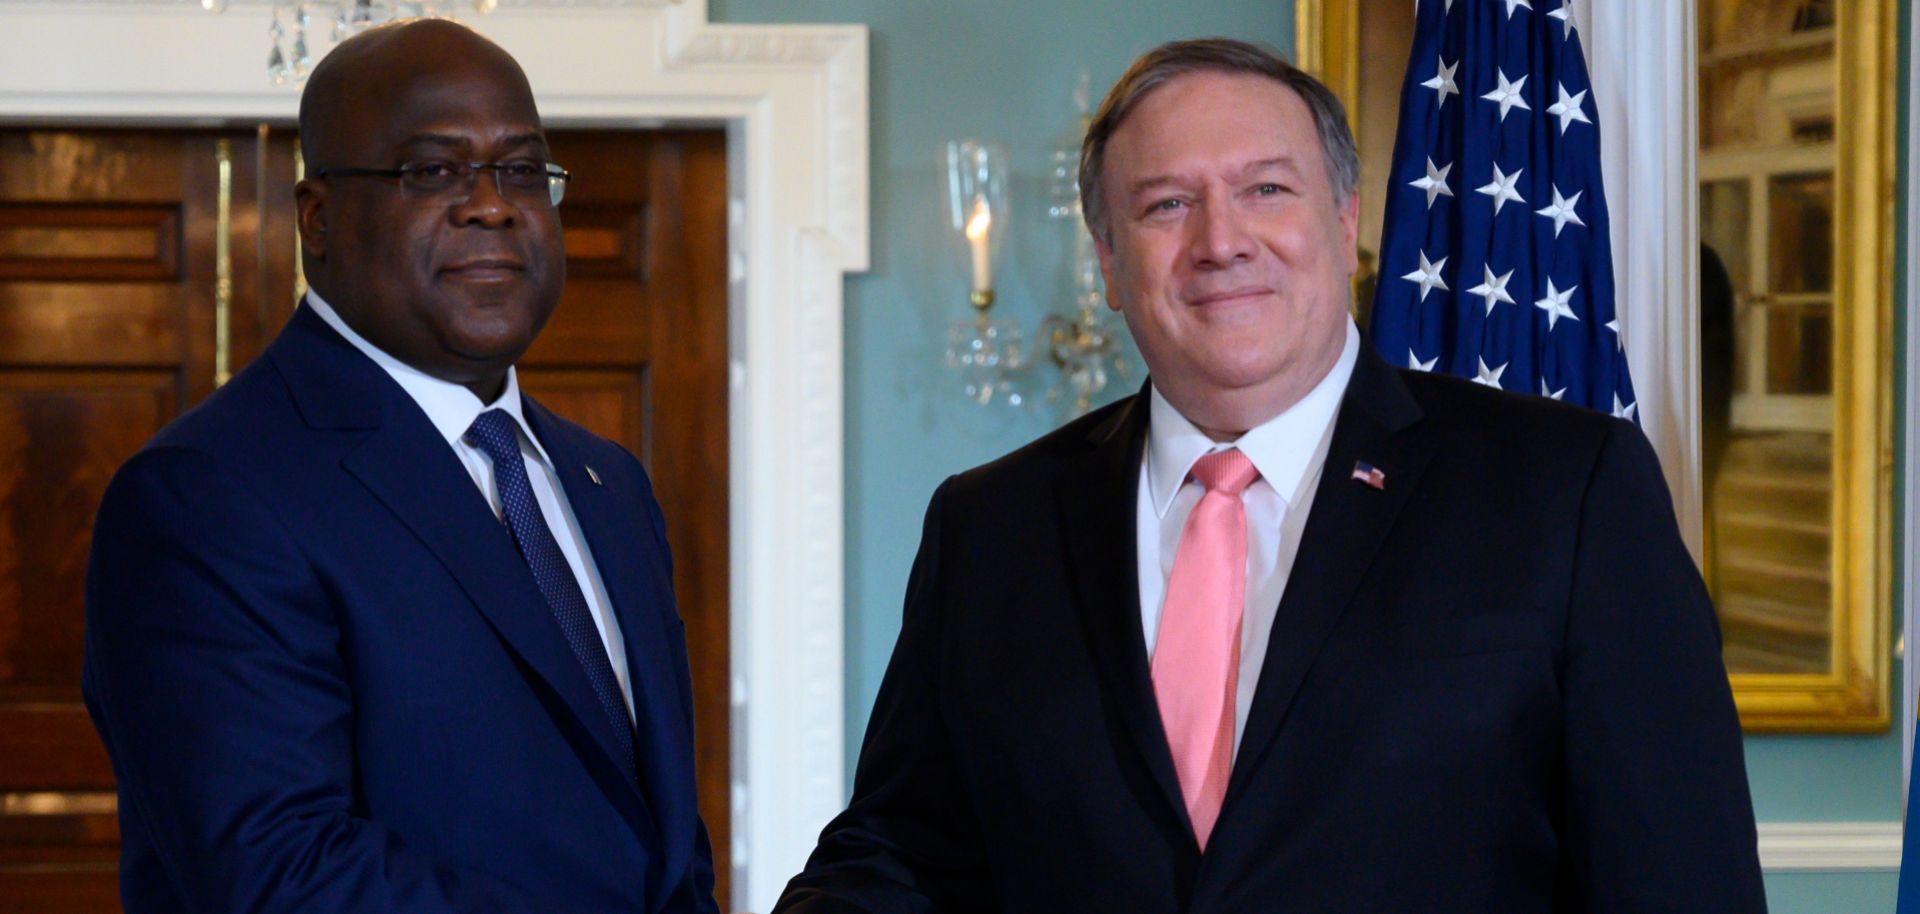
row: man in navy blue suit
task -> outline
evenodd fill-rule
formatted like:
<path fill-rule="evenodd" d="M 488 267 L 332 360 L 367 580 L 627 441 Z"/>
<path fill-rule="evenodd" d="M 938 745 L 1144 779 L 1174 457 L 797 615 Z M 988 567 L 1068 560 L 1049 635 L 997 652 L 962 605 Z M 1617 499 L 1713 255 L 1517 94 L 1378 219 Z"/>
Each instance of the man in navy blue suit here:
<path fill-rule="evenodd" d="M 456 23 L 419 21 L 378 28 L 344 42 L 316 69 L 301 101 L 301 141 L 312 175 L 296 189 L 304 262 L 313 291 L 263 357 L 161 434 L 118 473 L 99 512 L 88 579 L 84 696 L 114 764 L 121 800 L 123 902 L 128 911 L 466 912 L 714 912 L 709 842 L 695 805 L 689 675 L 660 513 L 643 467 L 628 453 L 522 397 L 513 368 L 556 306 L 565 277 L 558 205 L 569 175 L 550 160 L 527 78 L 503 50 Z"/>

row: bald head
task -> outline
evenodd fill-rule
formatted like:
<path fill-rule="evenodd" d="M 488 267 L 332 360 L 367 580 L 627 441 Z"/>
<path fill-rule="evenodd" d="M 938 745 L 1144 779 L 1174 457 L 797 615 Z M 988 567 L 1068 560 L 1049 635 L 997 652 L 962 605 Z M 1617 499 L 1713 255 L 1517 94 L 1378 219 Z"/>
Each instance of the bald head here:
<path fill-rule="evenodd" d="M 310 165 L 338 164 L 361 153 L 368 140 L 369 121 L 379 120 L 380 107 L 390 100 L 409 96 L 421 81 L 444 81 L 482 75 L 496 82 L 501 90 L 523 99 L 530 111 L 535 103 L 524 71 L 505 50 L 467 26 L 450 20 L 426 18 L 391 21 L 348 38 L 322 59 L 309 78 L 302 94 L 298 124 L 303 156 Z"/>

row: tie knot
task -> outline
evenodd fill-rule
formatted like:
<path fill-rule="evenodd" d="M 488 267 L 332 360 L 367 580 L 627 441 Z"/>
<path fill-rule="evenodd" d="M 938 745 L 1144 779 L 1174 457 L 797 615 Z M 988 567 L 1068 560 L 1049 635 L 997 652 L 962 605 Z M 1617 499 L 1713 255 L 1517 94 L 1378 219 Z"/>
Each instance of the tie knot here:
<path fill-rule="evenodd" d="M 506 410 L 496 408 L 484 411 L 473 422 L 463 437 L 472 445 L 487 454 L 497 465 L 511 457 L 519 454 L 518 442 L 513 418 Z"/>
<path fill-rule="evenodd" d="M 1250 459 L 1242 452 L 1235 448 L 1205 455 L 1195 462 L 1190 472 L 1191 477 L 1202 484 L 1209 492 L 1217 492 L 1237 498 L 1259 474 Z"/>

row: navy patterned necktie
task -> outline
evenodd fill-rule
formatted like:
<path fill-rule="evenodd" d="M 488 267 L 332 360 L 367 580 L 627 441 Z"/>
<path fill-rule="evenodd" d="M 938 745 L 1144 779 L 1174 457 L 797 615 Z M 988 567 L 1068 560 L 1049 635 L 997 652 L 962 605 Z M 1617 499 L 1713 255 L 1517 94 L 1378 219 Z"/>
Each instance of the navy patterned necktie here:
<path fill-rule="evenodd" d="M 620 688 L 580 585 L 546 522 L 531 489 L 519 445 L 516 421 L 503 409 L 489 409 L 475 419 L 463 439 L 489 456 L 504 521 L 573 652 L 582 666 L 616 735 L 627 774 L 635 778 L 634 736 Z"/>

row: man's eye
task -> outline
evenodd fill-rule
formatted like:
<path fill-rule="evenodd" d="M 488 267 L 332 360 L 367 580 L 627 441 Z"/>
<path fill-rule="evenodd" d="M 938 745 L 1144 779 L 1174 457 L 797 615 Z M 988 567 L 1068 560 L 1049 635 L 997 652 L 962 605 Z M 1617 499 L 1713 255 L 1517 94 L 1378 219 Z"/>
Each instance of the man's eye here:
<path fill-rule="evenodd" d="M 514 160 L 501 163 L 499 169 L 502 179 L 511 186 L 528 187 L 537 185 L 544 186 L 547 178 L 544 163 L 532 160 Z"/>
<path fill-rule="evenodd" d="M 1260 196 L 1274 196 L 1285 192 L 1286 188 L 1281 185 L 1269 182 L 1257 185 L 1255 189 L 1255 193 Z"/>
<path fill-rule="evenodd" d="M 1154 202 L 1148 208 L 1148 213 L 1159 213 L 1172 212 L 1183 206 L 1184 202 L 1177 198 L 1170 198 Z"/>

